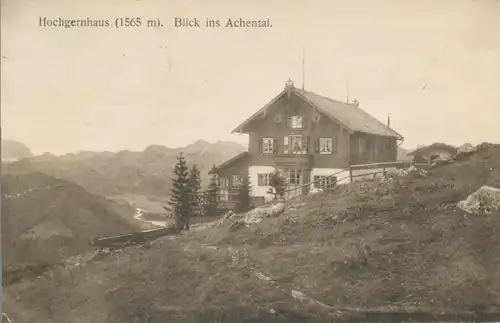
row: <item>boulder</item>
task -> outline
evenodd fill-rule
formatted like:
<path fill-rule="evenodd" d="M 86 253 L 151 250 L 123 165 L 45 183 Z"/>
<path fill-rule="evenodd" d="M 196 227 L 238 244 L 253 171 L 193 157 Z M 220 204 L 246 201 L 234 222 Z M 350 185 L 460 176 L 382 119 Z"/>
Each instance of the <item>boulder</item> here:
<path fill-rule="evenodd" d="M 285 209 L 285 204 L 281 202 L 267 207 L 260 207 L 252 210 L 246 213 L 244 219 L 242 220 L 246 223 L 257 223 L 261 222 L 264 218 L 269 217 L 276 216 L 283 212 Z"/>
<path fill-rule="evenodd" d="M 428 171 L 424 170 L 425 169 L 418 168 L 413 165 L 406 169 L 402 169 L 398 170 L 398 175 L 401 176 L 406 176 L 413 173 L 413 174 L 417 174 L 424 177 L 428 175 Z"/>
<path fill-rule="evenodd" d="M 500 189 L 487 186 L 482 186 L 480 189 L 468 196 L 468 199 L 458 202 L 457 206 L 464 211 L 470 214 L 480 215 L 481 214 L 490 214 L 495 211 L 500 211 Z"/>
<path fill-rule="evenodd" d="M 224 219 L 229 219 L 234 215 L 236 214 L 234 212 L 230 210 L 230 211 L 225 214 L 223 218 Z"/>
<path fill-rule="evenodd" d="M 229 228 L 229 231 L 232 232 L 239 230 L 241 228 L 246 227 L 246 223 L 245 222 L 241 220 L 238 220 L 232 224 Z"/>

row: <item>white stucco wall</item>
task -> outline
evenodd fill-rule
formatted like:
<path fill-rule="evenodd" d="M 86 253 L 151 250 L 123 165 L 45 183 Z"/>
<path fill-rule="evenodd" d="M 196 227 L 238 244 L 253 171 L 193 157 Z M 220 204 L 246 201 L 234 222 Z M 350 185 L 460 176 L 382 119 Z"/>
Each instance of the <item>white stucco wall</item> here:
<path fill-rule="evenodd" d="M 311 172 L 310 182 L 314 182 L 314 176 L 327 176 L 331 175 L 336 174 L 335 176 L 340 180 L 337 184 L 338 185 L 346 184 L 350 183 L 349 172 L 348 170 L 337 169 L 331 168 L 314 168 Z M 383 173 L 373 174 L 375 172 L 383 172 L 384 168 L 375 169 L 353 170 L 353 176 L 357 175 L 361 175 L 353 178 L 353 182 L 358 181 L 374 178 L 383 176 Z M 396 168 L 386 168 L 387 173 L 396 171 Z M 311 193 L 320 191 L 312 185 L 311 186 Z M 366 176 L 362 176 L 363 174 L 367 174 Z"/>
<path fill-rule="evenodd" d="M 335 174 L 336 174 L 336 175 L 337 179 L 341 179 L 349 175 L 349 171 L 346 171 L 341 172 L 342 171 L 342 169 L 330 168 L 314 168 L 311 170 L 309 182 L 313 182 L 315 176 L 327 176 Z M 349 182 L 349 178 L 342 180 L 336 184 L 343 184 Z M 314 185 L 311 185 L 310 192 L 316 192 L 319 190 L 316 188 L 314 188 Z M 342 173 L 337 174 L 338 172 Z"/>
<path fill-rule="evenodd" d="M 271 173 L 276 169 L 271 166 L 251 166 L 249 169 L 249 176 L 252 187 L 252 196 L 263 196 L 266 201 L 272 200 L 273 196 L 267 192 L 271 186 L 258 186 L 258 174 L 263 173 Z M 310 173 L 309 182 L 313 182 L 315 176 L 327 176 L 335 174 L 336 178 L 340 180 L 337 185 L 347 184 L 350 183 L 349 172 L 350 171 L 336 168 L 313 168 Z M 378 169 L 374 169 L 354 170 L 352 175 L 369 174 L 371 175 L 354 177 L 352 181 L 359 181 L 374 178 L 373 172 L 383 172 L 383 167 Z M 313 186 L 313 183 L 310 188 L 310 192 L 313 193 L 320 191 Z M 389 172 L 396 169 L 394 168 L 385 168 Z M 377 178 L 384 175 L 380 173 L 375 175 Z M 300 195 L 299 191 L 296 192 Z"/>
<path fill-rule="evenodd" d="M 274 197 L 266 192 L 269 190 L 270 186 L 258 186 L 258 174 L 263 173 L 271 173 L 275 171 L 275 168 L 271 166 L 250 166 L 248 170 L 250 182 L 252 186 L 252 195 L 255 196 L 263 196 L 266 200 L 270 200 Z"/>

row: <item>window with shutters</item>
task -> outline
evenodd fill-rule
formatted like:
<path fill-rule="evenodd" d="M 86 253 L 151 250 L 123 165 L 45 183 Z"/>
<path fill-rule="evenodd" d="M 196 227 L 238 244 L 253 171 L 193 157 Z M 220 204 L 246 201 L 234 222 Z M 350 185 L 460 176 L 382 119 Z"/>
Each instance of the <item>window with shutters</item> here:
<path fill-rule="evenodd" d="M 270 184 L 270 175 L 272 174 L 266 173 L 262 173 L 258 174 L 258 186 L 269 186 Z"/>
<path fill-rule="evenodd" d="M 262 141 L 262 153 L 266 154 L 270 154 L 274 153 L 274 149 L 275 145 L 274 142 L 274 138 L 263 138 Z"/>
<path fill-rule="evenodd" d="M 229 201 L 229 190 L 227 189 L 221 189 L 219 192 L 220 200 L 223 201 Z"/>
<path fill-rule="evenodd" d="M 263 138 L 262 141 L 262 152 L 265 154 L 272 154 L 274 151 L 274 138 Z"/>
<path fill-rule="evenodd" d="M 229 178 L 227 177 L 220 177 L 219 180 L 219 184 L 220 188 L 229 188 Z"/>
<path fill-rule="evenodd" d="M 305 137 L 301 135 L 291 135 L 290 138 L 290 144 L 289 149 L 293 155 L 300 155 L 307 154 L 308 149 L 307 148 L 307 137 Z"/>
<path fill-rule="evenodd" d="M 243 183 L 243 176 L 239 175 L 232 175 L 232 188 L 239 188 Z"/>
<path fill-rule="evenodd" d="M 289 154 L 289 137 L 287 136 L 285 136 L 283 140 L 283 153 L 285 154 Z"/>
<path fill-rule="evenodd" d="M 322 154 L 332 154 L 333 150 L 333 138 L 319 138 L 319 153 Z"/>
<path fill-rule="evenodd" d="M 337 179 L 337 177 L 333 176 L 323 176 L 319 175 L 321 176 L 314 176 L 314 187 L 316 188 L 320 188 L 325 189 L 333 187 L 336 183 Z"/>
<path fill-rule="evenodd" d="M 301 129 L 305 128 L 302 126 L 304 125 L 303 121 L 303 117 L 299 115 L 294 115 L 296 116 L 291 116 L 288 120 L 288 124 L 290 128 L 295 129 Z"/>

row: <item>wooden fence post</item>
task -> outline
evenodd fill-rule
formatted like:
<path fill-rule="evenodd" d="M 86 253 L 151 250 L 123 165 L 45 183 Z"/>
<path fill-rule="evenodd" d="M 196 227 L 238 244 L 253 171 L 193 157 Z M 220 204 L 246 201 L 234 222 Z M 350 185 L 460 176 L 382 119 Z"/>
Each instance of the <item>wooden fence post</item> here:
<path fill-rule="evenodd" d="M 349 165 L 349 175 L 350 183 L 354 182 L 353 181 L 353 172 L 352 167 L 353 166 Z"/>

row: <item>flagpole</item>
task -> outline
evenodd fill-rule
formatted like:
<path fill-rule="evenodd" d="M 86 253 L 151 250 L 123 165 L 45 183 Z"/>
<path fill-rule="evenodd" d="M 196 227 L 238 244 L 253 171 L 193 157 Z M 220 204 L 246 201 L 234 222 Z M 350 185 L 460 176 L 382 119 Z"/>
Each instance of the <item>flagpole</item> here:
<path fill-rule="evenodd" d="M 303 47 L 302 52 L 302 90 L 306 89 L 305 88 L 305 51 Z"/>

